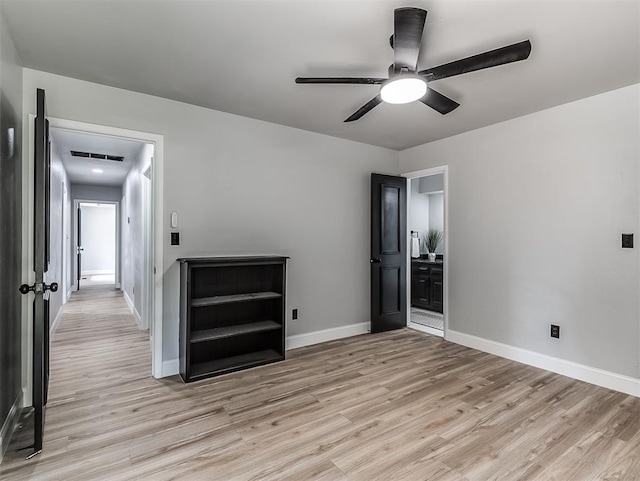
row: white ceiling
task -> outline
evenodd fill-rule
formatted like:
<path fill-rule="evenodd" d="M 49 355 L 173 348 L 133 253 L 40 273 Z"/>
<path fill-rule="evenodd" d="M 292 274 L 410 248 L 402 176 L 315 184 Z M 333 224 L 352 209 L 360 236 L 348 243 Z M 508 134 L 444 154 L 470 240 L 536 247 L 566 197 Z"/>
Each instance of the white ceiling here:
<path fill-rule="evenodd" d="M 635 83 L 640 82 L 640 2 L 636 0 L 440 0 L 407 2 L 384 0 L 82 0 L 1 0 L 6 21 L 24 66 L 313 131 L 395 149 L 402 149 Z M 393 9 L 400 6 L 417 6 L 429 11 L 418 68 L 427 68 L 529 38 L 533 45 L 529 60 L 433 82 L 438 91 L 461 103 L 461 107 L 444 117 L 418 102 L 405 105 L 382 104 L 357 122 L 346 124 L 342 121 L 379 92 L 375 85 L 295 85 L 296 76 L 385 76 L 393 55 L 388 40 L 393 28 Z"/>
<path fill-rule="evenodd" d="M 51 135 L 53 146 L 60 155 L 71 184 L 83 184 L 117 186 L 122 185 L 144 143 L 126 139 L 52 128 Z M 123 162 L 70 156 L 70 150 L 120 156 L 124 156 Z M 92 169 L 101 169 L 103 173 L 95 173 Z"/>

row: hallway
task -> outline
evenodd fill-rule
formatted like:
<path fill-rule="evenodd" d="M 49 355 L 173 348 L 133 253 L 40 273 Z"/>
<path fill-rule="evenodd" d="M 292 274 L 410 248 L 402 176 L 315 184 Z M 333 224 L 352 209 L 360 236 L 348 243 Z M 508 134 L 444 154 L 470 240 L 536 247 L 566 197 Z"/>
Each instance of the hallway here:
<path fill-rule="evenodd" d="M 144 417 L 145 410 L 152 402 L 155 389 L 163 385 L 151 377 L 151 357 L 148 332 L 139 330 L 121 292 L 112 286 L 95 286 L 74 292 L 64 309 L 61 319 L 52 339 L 51 358 L 51 372 L 48 403 L 46 413 L 44 453 L 28 462 L 24 462 L 24 452 L 17 454 L 9 453 L 0 468 L 0 479 L 88 479 L 98 477 L 91 474 L 93 465 L 96 475 L 105 475 L 108 466 L 121 465 L 127 458 L 133 417 Z M 16 433 L 18 439 L 27 433 Z"/>

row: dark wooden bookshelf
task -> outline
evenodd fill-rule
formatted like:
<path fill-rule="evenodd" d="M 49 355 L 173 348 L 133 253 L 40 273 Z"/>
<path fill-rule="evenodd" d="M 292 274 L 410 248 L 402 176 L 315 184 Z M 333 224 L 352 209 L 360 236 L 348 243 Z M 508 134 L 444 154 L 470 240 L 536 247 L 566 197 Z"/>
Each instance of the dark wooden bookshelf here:
<path fill-rule="evenodd" d="M 181 284 L 180 293 L 180 374 L 185 383 L 282 360 L 285 356 L 285 313 L 286 257 L 278 256 L 236 257 L 185 258 L 179 259 Z"/>
<path fill-rule="evenodd" d="M 193 299 L 191 303 L 192 307 L 203 307 L 205 306 L 222 304 L 260 300 L 277 298 L 282 297 L 282 294 L 274 292 L 258 292 L 256 293 L 237 294 Z"/>
<path fill-rule="evenodd" d="M 281 329 L 281 324 L 273 321 L 261 321 L 257 322 L 223 327 L 194 331 L 193 330 L 191 337 L 191 343 L 208 341 L 245 334 L 254 333 L 278 329 Z"/>

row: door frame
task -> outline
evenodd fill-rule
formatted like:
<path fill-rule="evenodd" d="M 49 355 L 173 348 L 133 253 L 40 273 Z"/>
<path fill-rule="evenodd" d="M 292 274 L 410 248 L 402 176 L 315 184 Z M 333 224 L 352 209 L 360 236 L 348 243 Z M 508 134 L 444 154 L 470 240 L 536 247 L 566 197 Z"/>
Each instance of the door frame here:
<path fill-rule="evenodd" d="M 164 136 L 157 134 L 52 117 L 48 117 L 50 128 L 117 137 L 154 144 L 153 175 L 151 190 L 151 210 L 153 261 L 149 274 L 153 281 L 150 304 L 153 308 L 150 326 L 152 360 L 151 373 L 154 378 L 164 378 L 163 359 L 163 280 L 164 276 L 163 253 L 164 224 L 163 220 L 163 184 Z M 34 166 L 34 124 L 35 114 L 29 114 L 26 122 L 23 146 L 27 161 L 23 163 L 23 230 L 23 252 L 22 273 L 26 283 L 33 284 L 34 278 L 33 268 L 34 262 L 32 245 L 34 240 L 32 199 L 34 192 L 33 178 Z M 32 382 L 29 374 L 32 368 L 32 354 L 31 341 L 33 334 L 31 309 L 28 308 L 26 296 L 23 297 L 23 406 L 31 405 Z"/>
<path fill-rule="evenodd" d="M 448 339 L 449 313 L 449 212 L 448 208 L 449 204 L 448 199 L 448 165 L 445 165 L 402 174 L 400 175 L 410 180 L 439 174 L 443 174 L 443 183 L 444 229 L 443 233 L 444 239 L 444 249 L 445 261 L 443 267 L 443 322 L 444 326 L 442 336 L 444 339 Z M 407 327 L 431 334 L 440 335 L 436 330 L 410 322 L 411 306 L 411 256 L 407 257 L 407 284 L 408 286 L 406 299 L 407 307 Z M 411 207 L 410 182 L 407 188 L 408 192 L 407 199 L 407 231 L 406 236 L 408 248 L 410 247 L 411 235 L 409 221 Z"/>
<path fill-rule="evenodd" d="M 120 269 L 121 249 L 120 207 L 120 201 L 109 201 L 86 199 L 74 199 L 73 220 L 75 238 L 73 244 L 75 248 L 74 250 L 77 254 L 78 214 L 78 208 L 83 204 L 108 204 L 115 205 L 116 223 L 116 244 L 115 249 L 116 253 L 115 272 L 115 284 L 118 289 L 120 285 L 120 279 L 122 274 Z M 72 255 L 74 272 L 77 272 L 77 255 L 73 256 Z M 73 284 L 73 291 L 77 290 L 77 278 Z"/>
<path fill-rule="evenodd" d="M 70 247 L 71 224 L 70 219 L 70 214 L 68 211 L 68 202 L 70 195 L 69 191 L 70 187 L 68 180 L 62 182 L 62 267 L 62 305 L 67 304 L 72 288 L 68 289 L 68 276 L 69 258 L 71 250 Z"/>
<path fill-rule="evenodd" d="M 142 284 L 144 287 L 142 291 L 142 296 L 141 329 L 145 330 L 149 328 L 151 321 L 151 314 L 153 311 L 152 301 L 154 297 L 150 294 L 153 288 L 153 278 L 152 273 L 153 259 L 152 255 L 153 249 L 152 236 L 148 235 L 152 232 L 152 210 L 153 194 L 152 190 L 153 168 L 153 156 L 148 165 L 143 166 L 141 173 L 141 188 L 143 235 L 143 273 Z M 146 179 L 149 179 L 148 184 Z"/>

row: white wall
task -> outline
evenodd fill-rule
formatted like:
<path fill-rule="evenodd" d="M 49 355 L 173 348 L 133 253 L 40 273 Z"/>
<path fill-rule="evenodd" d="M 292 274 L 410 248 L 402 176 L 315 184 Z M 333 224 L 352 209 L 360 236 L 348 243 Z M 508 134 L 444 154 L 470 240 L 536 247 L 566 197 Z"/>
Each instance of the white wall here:
<path fill-rule="evenodd" d="M 125 199 L 124 208 L 124 217 L 122 226 L 123 240 L 122 246 L 123 262 L 123 268 L 122 273 L 124 290 L 132 302 L 139 318 L 142 314 L 142 291 L 144 246 L 143 241 L 143 218 L 142 183 L 145 179 L 143 173 L 150 164 L 153 156 L 154 148 L 152 144 L 141 144 L 141 148 L 133 163 L 132 167 L 125 180 L 123 187 L 123 195 Z"/>
<path fill-rule="evenodd" d="M 418 182 L 418 192 L 422 194 L 427 194 L 444 190 L 444 175 L 440 173 L 441 174 L 437 174 L 421 177 L 415 180 Z"/>
<path fill-rule="evenodd" d="M 436 194 L 430 194 L 426 195 L 429 200 L 429 229 L 435 229 L 444 233 L 444 193 L 438 193 Z M 438 245 L 435 252 L 439 254 L 444 253 L 444 249 L 445 241 L 444 243 L 444 236 L 442 240 Z"/>
<path fill-rule="evenodd" d="M 83 247 L 81 271 L 83 275 L 102 274 L 115 274 L 116 266 L 116 204 L 80 204 L 82 216 L 81 230 Z"/>
<path fill-rule="evenodd" d="M 400 171 L 405 173 L 447 164 L 449 168 L 449 327 L 453 330 L 635 378 L 640 378 L 639 265 L 638 249 L 621 249 L 621 232 L 639 232 L 640 86 L 634 85 L 400 152 Z M 561 325 L 561 339 L 550 339 L 549 324 Z"/>
<path fill-rule="evenodd" d="M 408 209 L 409 219 L 409 231 L 418 231 L 418 236 L 420 240 L 420 250 L 421 254 L 427 254 L 426 244 L 424 239 L 429 228 L 429 195 L 419 193 L 420 178 L 410 179 L 410 196 Z"/>
<path fill-rule="evenodd" d="M 72 200 L 81 200 L 100 201 L 115 202 L 119 201 L 122 195 L 122 188 L 118 186 L 103 186 L 97 185 L 75 184 L 72 184 Z"/>
<path fill-rule="evenodd" d="M 165 224 L 164 265 L 157 270 L 164 278 L 164 360 L 175 360 L 178 354 L 179 274 L 175 258 L 192 255 L 279 254 L 291 256 L 288 274 L 288 307 L 299 309 L 300 320 L 288 324 L 288 334 L 300 334 L 369 321 L 370 172 L 398 174 L 397 152 L 389 150 L 211 110 L 164 99 L 36 71 L 24 69 L 25 109 L 32 113 L 35 108 L 31 93 L 38 87 L 46 89 L 50 116 L 164 135 L 164 214 Z M 180 217 L 181 246 L 169 246 L 169 213 L 176 210 Z"/>
<path fill-rule="evenodd" d="M 26 230 L 28 220 L 23 218 L 28 215 L 22 203 L 23 182 L 21 165 L 23 126 L 22 66 L 0 10 L 0 461 L 8 445 L 9 437 L 18 418 L 24 375 L 28 372 L 22 364 L 23 357 L 27 355 L 28 344 L 25 337 L 28 332 L 28 321 L 20 318 L 27 313 L 30 299 L 17 291 L 18 286 L 30 279 L 23 277 L 26 252 L 21 241 L 23 226 Z"/>

